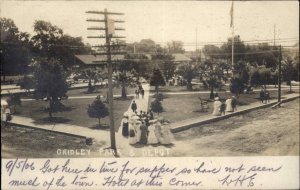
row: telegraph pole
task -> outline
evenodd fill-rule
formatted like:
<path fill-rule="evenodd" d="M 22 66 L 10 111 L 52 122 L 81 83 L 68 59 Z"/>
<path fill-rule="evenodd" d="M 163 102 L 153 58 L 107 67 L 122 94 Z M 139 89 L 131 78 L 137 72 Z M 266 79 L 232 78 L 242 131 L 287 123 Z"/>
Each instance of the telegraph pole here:
<path fill-rule="evenodd" d="M 279 66 L 278 71 L 278 103 L 280 107 L 281 99 L 281 61 L 282 57 L 281 44 L 279 47 L 279 61 L 278 68 Z"/>
<path fill-rule="evenodd" d="M 105 45 L 92 46 L 95 47 L 101 47 L 105 49 L 107 51 L 98 53 L 94 53 L 94 55 L 105 55 L 107 56 L 108 78 L 108 84 L 109 90 L 108 94 L 109 104 L 109 109 L 110 127 L 110 131 L 111 147 L 110 148 L 114 150 L 116 155 L 117 153 L 115 134 L 114 116 L 113 111 L 113 94 L 112 73 L 112 59 L 111 55 L 124 54 L 127 52 L 118 51 L 112 52 L 111 49 L 113 47 L 119 49 L 122 45 L 117 44 L 115 45 L 111 45 L 111 39 L 114 38 L 126 38 L 123 36 L 115 36 L 114 34 L 115 30 L 123 30 L 125 29 L 115 27 L 113 23 L 123 23 L 124 21 L 117 20 L 113 20 L 108 17 L 110 15 L 125 15 L 122 13 L 109 12 L 105 8 L 104 12 L 100 11 L 88 11 L 85 13 L 95 14 L 99 14 L 104 15 L 104 20 L 94 19 L 87 19 L 88 22 L 104 22 L 105 25 L 104 29 L 103 27 L 89 27 L 88 30 L 104 30 L 105 32 L 105 36 L 102 35 L 98 36 L 88 36 L 88 38 L 105 38 Z"/>

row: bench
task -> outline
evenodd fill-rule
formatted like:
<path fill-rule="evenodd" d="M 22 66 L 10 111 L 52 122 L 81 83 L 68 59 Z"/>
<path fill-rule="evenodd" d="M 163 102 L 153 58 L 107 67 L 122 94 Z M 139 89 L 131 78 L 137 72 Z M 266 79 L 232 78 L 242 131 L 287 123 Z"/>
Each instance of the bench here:
<path fill-rule="evenodd" d="M 204 100 L 201 99 L 201 97 L 199 97 L 200 103 L 201 108 L 202 112 L 207 112 L 209 108 L 208 102 Z"/>

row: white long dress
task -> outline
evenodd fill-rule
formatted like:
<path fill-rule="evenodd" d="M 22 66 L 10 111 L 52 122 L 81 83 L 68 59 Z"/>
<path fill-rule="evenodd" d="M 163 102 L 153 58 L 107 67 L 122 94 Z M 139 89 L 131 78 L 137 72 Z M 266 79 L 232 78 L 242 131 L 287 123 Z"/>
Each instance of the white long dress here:
<path fill-rule="evenodd" d="M 168 126 L 166 125 L 161 125 L 161 135 L 160 142 L 161 144 L 166 145 L 172 144 L 173 136 Z"/>
<path fill-rule="evenodd" d="M 136 119 L 130 119 L 129 126 L 129 144 L 136 144 L 138 142 L 137 139 L 137 126 L 140 126 L 140 121 L 139 121 Z"/>
<path fill-rule="evenodd" d="M 226 112 L 233 112 L 232 101 L 232 99 L 230 98 L 225 101 L 226 107 Z"/>
<path fill-rule="evenodd" d="M 214 109 L 212 115 L 215 116 L 220 116 L 221 114 L 220 109 L 222 104 L 221 101 L 217 100 L 216 100 L 213 105 L 214 105 Z"/>
<path fill-rule="evenodd" d="M 149 133 L 148 137 L 148 141 L 147 144 L 157 144 L 159 142 L 155 134 L 155 124 L 153 124 L 149 126 L 148 129 Z"/>

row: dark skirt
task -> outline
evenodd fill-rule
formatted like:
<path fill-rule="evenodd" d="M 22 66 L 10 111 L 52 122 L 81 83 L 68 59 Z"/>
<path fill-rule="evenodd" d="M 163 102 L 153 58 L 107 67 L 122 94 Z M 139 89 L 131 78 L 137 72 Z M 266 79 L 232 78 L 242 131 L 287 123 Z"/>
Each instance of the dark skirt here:
<path fill-rule="evenodd" d="M 122 135 L 125 137 L 128 137 L 129 135 L 129 130 L 128 123 L 123 123 L 122 131 Z"/>
<path fill-rule="evenodd" d="M 143 144 L 147 144 L 148 135 L 147 132 L 147 128 L 148 127 L 145 126 L 141 127 L 141 136 L 140 143 Z"/>

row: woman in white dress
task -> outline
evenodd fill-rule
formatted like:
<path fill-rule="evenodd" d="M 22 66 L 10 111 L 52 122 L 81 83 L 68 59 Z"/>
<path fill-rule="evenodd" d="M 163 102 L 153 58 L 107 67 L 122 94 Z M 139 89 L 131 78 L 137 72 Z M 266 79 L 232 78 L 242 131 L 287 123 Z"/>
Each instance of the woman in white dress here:
<path fill-rule="evenodd" d="M 161 126 L 162 130 L 162 136 L 160 142 L 161 144 L 166 145 L 172 144 L 173 136 L 168 126 L 167 125 L 163 125 Z"/>
<path fill-rule="evenodd" d="M 147 144 L 157 144 L 159 142 L 157 138 L 155 132 L 156 134 L 156 120 L 151 120 L 149 121 L 150 125 L 148 128 L 148 132 L 149 131 Z"/>
<path fill-rule="evenodd" d="M 225 101 L 226 107 L 226 112 L 233 112 L 232 101 L 232 100 L 233 99 L 229 98 Z"/>
<path fill-rule="evenodd" d="M 138 142 L 137 139 L 137 126 L 141 126 L 140 125 L 139 117 L 134 114 L 133 114 L 130 119 L 129 124 L 129 144 L 136 144 Z"/>
<path fill-rule="evenodd" d="M 213 105 L 214 108 L 213 111 L 212 115 L 215 116 L 220 116 L 221 114 L 221 106 L 222 104 L 220 100 L 219 101 L 219 97 L 217 97 L 216 96 L 215 101 Z"/>
<path fill-rule="evenodd" d="M 172 144 L 173 138 L 173 136 L 169 128 L 167 122 L 166 124 L 162 124 L 164 123 L 164 120 L 162 117 L 158 118 L 158 122 L 156 122 L 156 128 L 159 129 L 159 139 L 158 137 L 160 144 L 165 145 L 167 145 Z"/>

